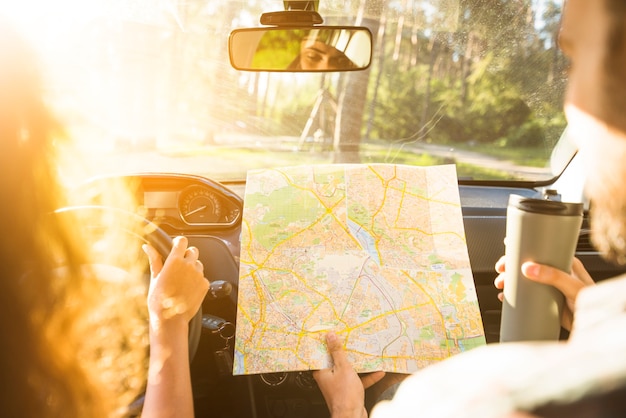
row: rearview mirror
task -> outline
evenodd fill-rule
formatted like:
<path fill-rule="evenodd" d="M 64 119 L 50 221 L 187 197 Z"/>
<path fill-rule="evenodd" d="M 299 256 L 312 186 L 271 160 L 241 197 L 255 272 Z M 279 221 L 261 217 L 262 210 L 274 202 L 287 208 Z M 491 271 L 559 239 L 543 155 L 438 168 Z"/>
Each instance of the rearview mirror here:
<path fill-rule="evenodd" d="M 372 55 L 372 36 L 370 30 L 365 27 L 327 26 L 306 27 L 274 27 L 237 29 L 231 32 L 229 39 L 229 53 L 231 65 L 238 70 L 251 71 L 304 72 L 347 71 L 363 70 L 369 67 Z"/>

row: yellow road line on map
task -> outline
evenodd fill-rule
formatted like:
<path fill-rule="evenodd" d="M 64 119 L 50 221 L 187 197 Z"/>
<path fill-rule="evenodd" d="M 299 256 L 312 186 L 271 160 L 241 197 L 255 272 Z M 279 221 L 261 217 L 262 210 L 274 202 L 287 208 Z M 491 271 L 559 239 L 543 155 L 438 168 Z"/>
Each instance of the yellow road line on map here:
<path fill-rule="evenodd" d="M 242 224 L 241 233 L 242 235 L 240 241 L 245 242 L 244 237 L 243 235 L 245 231 L 247 231 L 247 235 L 246 235 L 248 243 L 252 243 L 252 234 L 249 223 L 244 219 L 242 219 Z M 251 252 L 250 251 L 250 247 L 249 245 L 244 248 L 242 248 L 242 250 L 246 250 L 246 254 L 247 253 L 250 260 L 253 260 L 253 256 Z M 242 259 L 240 256 L 240 260 Z"/>
<path fill-rule="evenodd" d="M 396 217 L 394 221 L 394 225 L 398 225 L 397 224 L 401 215 L 405 198 L 407 193 L 406 190 L 406 182 L 403 181 L 403 187 L 401 190 L 395 189 L 400 192 L 401 196 L 399 205 L 397 206 L 397 210 Z"/>
<path fill-rule="evenodd" d="M 386 312 L 375 316 L 355 326 L 345 328 L 351 332 L 358 329 L 370 324 L 374 322 L 399 313 L 407 311 L 411 311 L 426 305 L 432 305 L 429 301 L 424 303 L 416 304 L 404 308 Z M 439 311 L 435 309 L 437 312 Z"/>
<path fill-rule="evenodd" d="M 454 236 L 459 239 L 463 242 L 465 242 L 465 237 L 457 232 L 451 231 L 428 232 L 418 228 L 404 227 L 392 227 L 396 230 L 401 231 L 412 231 L 417 232 L 430 237 L 441 236 L 446 235 L 450 235 Z"/>
<path fill-rule="evenodd" d="M 252 340 L 259 323 L 263 323 L 266 313 L 266 301 L 264 295 L 262 291 L 262 287 L 259 282 L 260 280 L 255 273 L 251 273 L 250 276 L 256 289 L 256 294 L 259 299 L 259 316 L 258 321 L 252 321 L 252 318 L 250 318 L 250 323 L 252 326 L 252 331 L 248 339 L 248 342 Z"/>
<path fill-rule="evenodd" d="M 332 309 L 335 317 L 339 317 L 332 301 L 328 296 L 320 292 L 314 287 L 306 282 L 303 277 L 296 273 L 295 271 L 286 269 L 278 269 L 266 267 L 259 267 L 254 270 L 254 272 L 265 271 L 278 271 L 285 274 L 288 274 L 302 284 L 304 288 L 313 293 L 321 297 L 324 302 L 328 302 L 329 305 Z M 263 281 L 259 278 L 254 278 L 253 276 L 257 293 L 262 301 L 265 301 L 265 298 L 261 296 L 266 289 L 264 285 L 259 286 L 259 282 Z"/>
<path fill-rule="evenodd" d="M 375 221 L 381 211 L 384 207 L 387 200 L 387 194 L 389 187 L 389 183 L 397 178 L 397 171 L 395 165 L 393 168 L 393 175 L 390 179 L 386 179 L 381 175 L 371 166 L 367 167 L 375 174 L 375 176 L 379 178 L 381 182 L 381 186 L 384 190 L 383 195 L 380 206 L 374 211 L 372 217 L 371 216 L 372 222 L 370 231 L 373 233 L 374 231 Z"/>
<path fill-rule="evenodd" d="M 360 246 L 360 243 L 353 237 L 349 233 L 349 229 L 345 227 L 343 222 L 334 215 L 334 211 L 336 207 L 343 203 L 346 199 L 345 192 L 343 197 L 339 200 L 331 207 L 327 206 L 324 202 L 323 197 L 318 194 L 314 187 L 306 187 L 300 186 L 292 182 L 288 175 L 281 171 L 275 170 L 285 177 L 288 183 L 293 187 L 297 189 L 303 190 L 312 194 L 317 200 L 322 207 L 326 210 L 324 216 L 330 215 L 344 231 L 347 234 L 354 240 L 356 244 Z M 323 216 L 313 224 L 301 232 L 309 229 L 310 227 L 323 219 Z M 311 177 L 315 177 L 315 173 L 313 173 Z M 316 184 L 314 180 L 313 179 L 313 184 Z M 344 171 L 344 177 L 345 175 L 345 169 Z"/>
<path fill-rule="evenodd" d="M 346 324 L 337 313 L 335 307 L 330 298 L 327 297 L 314 290 L 315 293 L 323 297 L 324 301 L 329 304 L 333 312 L 333 316 L 338 323 Z M 306 315 L 302 322 L 302 326 L 312 317 L 313 317 L 316 311 L 321 307 L 321 303 L 316 306 L 313 306 L 311 310 L 308 315 Z M 297 335 L 306 335 L 310 333 L 310 332 L 301 327 L 300 333 Z"/>
<path fill-rule="evenodd" d="M 445 324 L 445 320 L 443 316 L 437 306 L 436 302 L 432 298 L 418 282 L 410 275 L 409 275 L 407 271 L 403 270 L 402 273 L 422 291 L 430 301 L 433 306 L 438 314 L 441 320 L 441 325 L 443 330 L 446 330 Z M 451 355 L 450 346 L 446 337 L 446 345 L 449 355 Z"/>
<path fill-rule="evenodd" d="M 397 168 L 393 166 L 393 175 L 389 178 L 385 178 L 371 166 L 367 167 L 380 179 L 384 191 L 380 207 L 375 210 L 371 218 L 371 224 L 370 228 L 365 228 L 362 224 L 357 224 L 362 228 L 369 232 L 374 239 L 375 249 L 381 264 L 384 265 L 384 262 L 381 256 L 380 244 L 383 238 L 375 232 L 376 221 L 386 202 L 388 197 L 387 193 L 389 189 L 398 191 L 401 195 L 395 220 L 393 226 L 388 222 L 382 222 L 390 228 L 398 230 L 413 231 L 431 237 L 442 235 L 453 235 L 465 243 L 465 237 L 458 233 L 453 231 L 431 232 L 427 232 L 418 228 L 402 228 L 397 226 L 397 222 L 400 217 L 406 196 L 416 197 L 425 201 L 431 204 L 440 204 L 451 205 L 455 207 L 461 207 L 456 203 L 436 200 L 415 194 L 406 190 L 406 182 L 403 181 L 403 188 L 399 188 L 390 186 L 391 182 L 398 179 L 397 174 Z"/>
<path fill-rule="evenodd" d="M 252 327 L 253 331 L 247 341 L 250 342 L 254 338 L 254 334 L 258 331 L 262 333 L 269 330 L 268 325 L 265 320 L 267 301 L 265 297 L 265 286 L 259 283 L 263 281 L 254 274 L 252 276 L 256 289 L 256 293 L 261 301 L 261 310 L 258 321 L 253 321 L 249 316 L 245 316 L 248 320 Z M 321 297 L 323 302 L 317 305 L 318 306 L 311 305 L 312 308 L 310 314 L 304 319 L 302 324 L 304 324 L 324 302 L 328 303 L 328 306 L 332 309 L 333 317 L 337 319 L 339 323 L 346 325 L 344 321 L 340 319 L 332 301 L 328 296 L 318 291 L 313 287 L 308 285 L 299 275 L 292 271 L 280 269 L 283 271 L 289 272 L 300 281 L 305 288 Z M 298 333 L 288 332 L 285 334 L 289 335 L 306 336 L 308 332 L 302 329 Z M 263 270 L 272 270 L 267 268 L 266 268 Z"/>
<path fill-rule="evenodd" d="M 321 222 L 327 216 L 331 216 L 337 223 L 346 233 L 350 233 L 337 218 L 332 212 L 333 208 L 339 205 L 345 198 L 343 198 L 335 205 L 331 208 L 327 208 L 325 205 L 326 210 L 323 214 L 314 221 L 304 228 L 298 231 L 293 233 L 287 238 L 275 244 L 273 248 L 269 250 L 267 255 L 263 261 L 255 263 L 258 267 L 263 267 L 268 260 L 274 253 L 279 247 L 310 230 L 315 226 Z M 358 244 L 358 241 L 354 242 Z"/>
<path fill-rule="evenodd" d="M 455 202 L 436 199 L 417 194 L 407 190 L 406 193 L 409 196 L 413 197 L 417 199 L 423 200 L 430 203 L 443 205 L 448 206 L 452 206 L 456 208 L 460 208 L 461 206 L 459 202 Z"/>

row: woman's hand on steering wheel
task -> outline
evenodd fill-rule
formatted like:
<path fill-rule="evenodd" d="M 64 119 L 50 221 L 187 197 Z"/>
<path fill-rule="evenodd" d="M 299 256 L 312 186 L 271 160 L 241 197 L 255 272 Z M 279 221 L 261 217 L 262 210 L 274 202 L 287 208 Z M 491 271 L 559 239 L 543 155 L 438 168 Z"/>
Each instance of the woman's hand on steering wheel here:
<path fill-rule="evenodd" d="M 199 250 L 192 246 L 188 247 L 188 239 L 182 235 L 174 238 L 171 252 L 164 263 L 157 250 L 149 244 L 144 244 L 143 248 L 148 256 L 150 264 L 151 278 L 148 295 L 148 303 L 151 325 L 157 325 L 167 321 L 182 319 L 186 324 L 192 319 L 200 307 L 209 287 L 209 283 L 204 277 L 203 266 L 199 259 Z"/>

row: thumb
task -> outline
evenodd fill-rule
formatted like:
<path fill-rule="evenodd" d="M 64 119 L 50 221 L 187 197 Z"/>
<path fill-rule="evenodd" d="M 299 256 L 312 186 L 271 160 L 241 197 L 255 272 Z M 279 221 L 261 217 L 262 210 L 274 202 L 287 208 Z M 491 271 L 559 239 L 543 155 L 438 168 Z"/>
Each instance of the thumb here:
<path fill-rule="evenodd" d="M 521 267 L 522 273 L 528 278 L 534 281 L 555 287 L 560 291 L 568 298 L 576 299 L 575 298 L 578 292 L 584 285 L 581 281 L 575 278 L 569 274 L 553 267 L 532 262 L 525 262 Z"/>
<path fill-rule="evenodd" d="M 348 362 L 346 354 L 343 349 L 342 343 L 339 340 L 338 336 L 333 332 L 329 332 L 326 337 L 326 341 L 328 350 L 332 358 L 335 367 L 344 367 Z"/>
<path fill-rule="evenodd" d="M 151 273 L 151 277 L 154 278 L 159 274 L 163 267 L 163 261 L 161 256 L 155 248 L 148 244 L 145 244 L 141 247 L 148 257 L 150 266 Z"/>

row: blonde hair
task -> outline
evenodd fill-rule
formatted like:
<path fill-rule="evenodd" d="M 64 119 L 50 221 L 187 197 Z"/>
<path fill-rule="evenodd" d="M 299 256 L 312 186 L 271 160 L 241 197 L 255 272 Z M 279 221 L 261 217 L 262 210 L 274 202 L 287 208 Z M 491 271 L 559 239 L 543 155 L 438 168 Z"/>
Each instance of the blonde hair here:
<path fill-rule="evenodd" d="M 122 415 L 124 409 L 143 389 L 147 364 L 147 328 L 144 274 L 146 264 L 138 246 L 114 228 L 105 233 L 106 251 L 86 244 L 80 220 L 52 215 L 55 210 L 66 205 L 70 200 L 60 182 L 57 166 L 59 143 L 65 135 L 44 104 L 37 62 L 28 46 L 11 27 L 0 19 L 0 206 L 0 305 L 3 310 L 0 320 L 2 351 L 0 355 L 0 409 L 6 416 L 71 417 L 94 417 Z M 122 280 L 101 280 L 96 267 L 105 252 L 108 256 L 104 263 L 115 265 L 116 259 L 124 258 L 133 265 Z M 128 194 L 126 189 L 121 188 L 116 192 Z"/>

